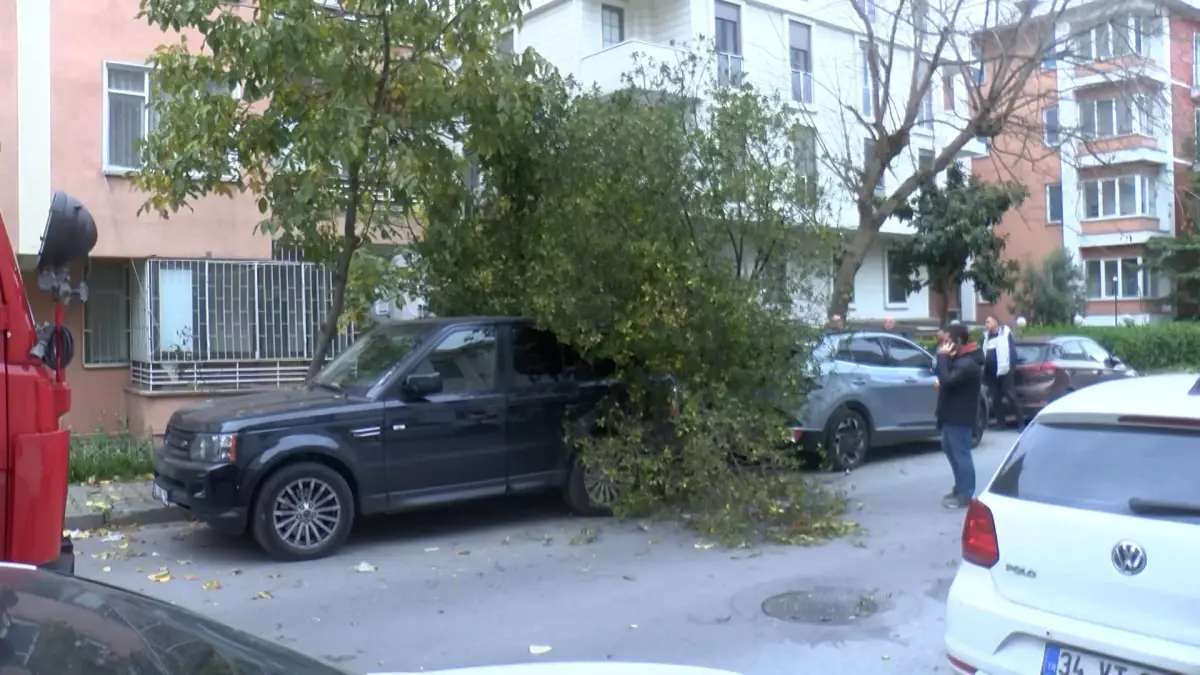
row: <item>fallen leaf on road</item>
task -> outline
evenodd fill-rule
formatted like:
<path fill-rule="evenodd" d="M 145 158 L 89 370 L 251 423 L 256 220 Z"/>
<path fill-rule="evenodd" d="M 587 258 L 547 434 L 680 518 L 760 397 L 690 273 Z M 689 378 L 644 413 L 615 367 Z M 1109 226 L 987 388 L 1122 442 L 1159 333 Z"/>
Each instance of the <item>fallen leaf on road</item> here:
<path fill-rule="evenodd" d="M 630 624 L 630 628 L 632 629 L 636 629 L 638 628 L 638 624 Z"/>
<path fill-rule="evenodd" d="M 205 590 L 218 590 L 222 588 L 221 583 L 217 580 L 210 580 L 204 582 L 201 587 Z"/>
<path fill-rule="evenodd" d="M 185 566 L 187 565 L 191 565 L 193 561 L 189 560 L 176 560 L 177 564 Z M 156 555 L 158 554 L 153 554 Z"/>
<path fill-rule="evenodd" d="M 551 651 L 552 647 L 548 646 L 534 645 L 529 645 L 529 653 L 533 655 L 542 655 L 547 653 Z"/>
<path fill-rule="evenodd" d="M 466 549 L 460 549 L 455 551 L 456 555 L 464 556 L 465 555 L 470 555 L 470 550 Z"/>
<path fill-rule="evenodd" d="M 188 581 L 193 581 L 197 579 L 197 575 L 193 574 L 185 574 L 184 579 Z"/>
<path fill-rule="evenodd" d="M 230 570 L 230 574 L 235 576 L 240 575 L 242 574 L 242 570 L 237 568 L 235 568 Z"/>
<path fill-rule="evenodd" d="M 714 543 L 704 542 L 696 542 L 693 546 L 697 549 L 704 550 L 708 550 L 714 547 Z"/>
<path fill-rule="evenodd" d="M 123 540 L 124 536 L 119 533 L 110 533 L 102 538 L 102 542 L 119 542 Z"/>
<path fill-rule="evenodd" d="M 631 574 L 626 574 L 622 576 L 623 579 L 628 581 L 632 581 L 636 580 L 636 576 Z"/>
<path fill-rule="evenodd" d="M 148 579 L 157 583 L 164 583 L 172 579 L 170 572 L 167 570 L 162 570 L 158 572 L 148 575 Z"/>
<path fill-rule="evenodd" d="M 84 530 L 72 529 L 70 530 L 63 530 L 63 536 L 73 540 L 88 539 L 92 534 L 91 532 Z"/>
<path fill-rule="evenodd" d="M 440 551 L 440 547 L 429 547 L 424 549 L 424 552 L 428 553 Z"/>
<path fill-rule="evenodd" d="M 111 571 L 111 567 L 107 566 L 101 567 L 101 571 L 107 573 Z"/>
<path fill-rule="evenodd" d="M 363 561 L 356 565 L 353 569 L 357 572 L 362 573 L 366 573 L 375 572 L 377 569 L 377 567 L 369 562 Z"/>
<path fill-rule="evenodd" d="M 270 599 L 274 597 L 270 592 L 264 591 L 259 591 L 254 597 L 253 599 Z"/>
<path fill-rule="evenodd" d="M 266 575 L 268 579 L 273 579 L 281 577 L 281 573 L 275 572 L 270 572 Z"/>

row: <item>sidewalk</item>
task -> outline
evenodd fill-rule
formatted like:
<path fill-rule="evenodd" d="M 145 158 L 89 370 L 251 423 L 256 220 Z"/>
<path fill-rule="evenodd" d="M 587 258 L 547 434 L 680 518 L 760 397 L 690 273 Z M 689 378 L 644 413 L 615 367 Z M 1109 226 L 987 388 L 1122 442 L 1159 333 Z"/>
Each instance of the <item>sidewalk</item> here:
<path fill-rule="evenodd" d="M 106 527 L 139 524 L 154 524 L 181 521 L 187 519 L 187 512 L 177 507 L 168 507 L 151 498 L 151 485 L 149 481 L 139 481 L 123 483 L 112 481 L 99 481 L 94 484 L 74 484 L 69 486 L 64 527 L 69 530 L 85 530 Z"/>

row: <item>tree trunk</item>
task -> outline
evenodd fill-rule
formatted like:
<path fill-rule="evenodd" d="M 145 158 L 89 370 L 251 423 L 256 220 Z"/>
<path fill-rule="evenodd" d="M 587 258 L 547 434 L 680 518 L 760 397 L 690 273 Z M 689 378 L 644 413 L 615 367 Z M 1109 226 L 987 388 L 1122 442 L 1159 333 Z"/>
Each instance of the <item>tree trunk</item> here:
<path fill-rule="evenodd" d="M 842 258 L 835 276 L 827 317 L 839 315 L 845 319 L 854 290 L 855 277 L 878 234 L 879 226 L 875 223 L 871 212 L 863 213 L 860 209 L 859 225 Z"/>
<path fill-rule="evenodd" d="M 312 359 L 305 379 L 310 380 L 323 368 L 330 346 L 338 332 L 338 324 L 343 311 L 351 261 L 356 248 L 346 245 L 337 262 L 333 284 L 332 295 L 326 316 L 317 339 Z"/>
<path fill-rule="evenodd" d="M 939 297 L 938 313 L 939 327 L 946 326 L 949 322 L 950 297 L 947 289 L 944 284 L 937 284 L 930 288 Z"/>

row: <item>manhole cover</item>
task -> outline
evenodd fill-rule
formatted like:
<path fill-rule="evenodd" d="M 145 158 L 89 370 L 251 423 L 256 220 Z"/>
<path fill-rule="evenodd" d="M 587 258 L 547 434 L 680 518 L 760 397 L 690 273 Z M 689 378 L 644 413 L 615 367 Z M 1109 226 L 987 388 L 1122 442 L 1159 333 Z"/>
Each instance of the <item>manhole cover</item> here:
<path fill-rule="evenodd" d="M 816 588 L 805 591 L 798 591 L 783 593 L 766 599 L 762 605 L 763 612 L 770 617 L 789 622 L 834 625 L 846 625 L 855 623 L 878 612 L 881 606 L 871 594 L 836 588 Z"/>

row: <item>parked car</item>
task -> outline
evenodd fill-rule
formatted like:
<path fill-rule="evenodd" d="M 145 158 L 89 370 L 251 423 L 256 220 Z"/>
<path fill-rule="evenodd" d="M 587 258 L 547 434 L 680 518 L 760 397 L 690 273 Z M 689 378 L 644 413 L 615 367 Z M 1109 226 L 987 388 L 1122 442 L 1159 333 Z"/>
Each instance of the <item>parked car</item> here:
<path fill-rule="evenodd" d="M 835 468 L 846 470 L 859 466 L 874 448 L 940 437 L 936 421 L 935 357 L 911 340 L 891 333 L 863 331 L 833 333 L 825 336 L 814 348 L 808 366 L 812 388 L 793 428 L 793 440 L 811 450 L 820 445 Z M 988 410 L 987 397 L 981 388 L 977 422 L 972 441 L 978 447 L 987 428 Z"/>
<path fill-rule="evenodd" d="M 1016 390 L 1027 420 L 1049 403 L 1073 391 L 1104 381 L 1138 376 L 1137 371 L 1129 367 L 1114 354 L 1089 337 L 1058 335 L 1060 336 L 1015 339 L 1016 363 L 1015 377 Z"/>
<path fill-rule="evenodd" d="M 1195 562 L 1200 554 L 1200 451 L 1200 384 L 1195 375 L 1167 375 L 1113 380 L 1070 393 L 1048 404 L 1024 431 L 989 484 L 968 507 L 962 533 L 962 560 L 948 594 L 945 644 L 951 666 L 959 673 L 1116 673 L 1156 675 L 1200 672 L 1200 584 L 1196 583 Z"/>
<path fill-rule="evenodd" d="M 219 530 L 234 533 L 250 532 L 264 549 L 280 560 L 312 559 L 328 555 L 343 544 L 356 517 L 520 492 L 561 489 L 573 510 L 588 515 L 606 514 L 616 497 L 615 486 L 602 471 L 588 470 L 569 448 L 564 432 L 569 421 L 577 433 L 594 433 L 597 404 L 614 391 L 611 364 L 588 364 L 554 337 L 522 319 L 483 317 L 416 320 L 382 325 L 370 331 L 334 360 L 304 389 L 280 390 L 190 405 L 173 413 L 155 458 L 154 497 L 182 507 Z M 666 407 L 645 412 L 670 418 L 676 393 L 672 380 L 659 378 L 667 387 Z"/>
<path fill-rule="evenodd" d="M 169 603 L 97 581 L 40 570 L 30 565 L 0 562 L 0 668 L 15 673 L 90 675 L 187 675 L 219 673 L 231 675 L 351 675 L 350 672 Z M 451 675 L 736 675 L 728 672 L 696 667 L 639 663 L 603 662 L 571 662 L 488 666 L 458 670 L 424 672 Z"/>

